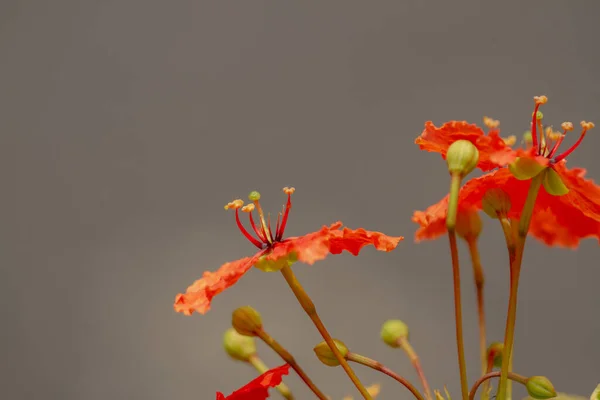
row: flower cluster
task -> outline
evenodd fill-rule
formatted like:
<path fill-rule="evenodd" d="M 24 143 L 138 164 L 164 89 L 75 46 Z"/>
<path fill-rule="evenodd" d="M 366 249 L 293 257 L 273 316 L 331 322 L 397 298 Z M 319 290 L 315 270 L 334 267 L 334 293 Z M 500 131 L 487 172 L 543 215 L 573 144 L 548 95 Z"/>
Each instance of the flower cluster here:
<path fill-rule="evenodd" d="M 539 108 L 548 101 L 545 96 L 536 96 L 530 129 L 519 143 L 515 136 L 501 137 L 498 121 L 484 116 L 486 130 L 465 121 L 450 121 L 437 128 L 432 122 L 426 122 L 424 130 L 415 142 L 421 150 L 438 153 L 446 160 L 451 178 L 449 193 L 437 203 L 414 213 L 412 219 L 419 226 L 415 235 L 416 242 L 448 236 L 453 271 L 456 332 L 462 400 L 472 399 L 481 384 L 481 399 L 490 399 L 491 378 L 499 377 L 497 399 L 510 399 L 511 381 L 524 385 L 532 399 L 549 399 L 557 395 L 550 381 L 542 376 L 525 377 L 514 372 L 511 365 L 519 279 L 526 239 L 530 235 L 549 246 L 576 248 L 583 238 L 595 238 L 600 242 L 600 187 L 585 177 L 585 169 L 567 167 L 567 158 L 581 143 L 594 124 L 582 120 L 580 134 L 570 147 L 560 151 L 574 127 L 571 122 L 563 122 L 559 131 L 543 124 L 543 115 Z M 343 342 L 330 335 L 310 298 L 294 275 L 292 267 L 297 262 L 311 265 L 327 257 L 347 251 L 356 257 L 366 245 L 385 252 L 393 251 L 404 238 L 364 229 L 350 229 L 337 222 L 300 237 L 284 237 L 292 205 L 291 197 L 296 189 L 285 187 L 287 200 L 273 227 L 270 215 L 263 212 L 258 191 L 251 192 L 247 206 L 240 198 L 227 203 L 225 210 L 233 210 L 236 224 L 242 234 L 257 250 L 253 255 L 224 264 L 214 272 L 208 271 L 174 299 L 174 310 L 186 315 L 205 314 L 211 307 L 214 297 L 233 285 L 253 267 L 266 272 L 280 272 L 324 340 L 313 349 L 323 364 L 334 367 L 341 366 L 363 398 L 372 400 L 379 392 L 379 385 L 364 386 L 349 363 L 359 364 L 381 372 L 404 386 L 418 400 L 450 400 L 449 392 L 431 391 L 415 349 L 410 345 L 408 326 L 401 320 L 389 320 L 382 325 L 381 338 L 389 347 L 403 349 L 418 374 L 422 393 L 410 382 L 377 361 L 350 351 Z M 269 388 L 276 388 L 285 399 L 294 399 L 293 393 L 281 380 L 291 367 L 319 400 L 328 399 L 286 349 L 267 332 L 259 312 L 248 306 L 235 310 L 232 315 L 232 328 L 224 334 L 224 348 L 232 358 L 252 365 L 261 375 L 227 397 L 217 391 L 217 399 L 260 400 L 269 398 Z M 496 220 L 503 232 L 509 257 L 510 291 L 504 343 L 487 343 L 483 295 L 484 275 L 477 247 L 477 241 L 482 229 L 479 210 Z M 456 236 L 465 240 L 469 247 L 478 299 L 481 376 L 468 390 L 462 322 L 459 262 Z M 260 359 L 254 342 L 260 339 L 283 359 L 284 365 L 270 370 Z M 482 170 L 482 176 L 466 179 L 473 169 Z M 248 230 L 241 221 L 240 212 L 248 214 Z"/>

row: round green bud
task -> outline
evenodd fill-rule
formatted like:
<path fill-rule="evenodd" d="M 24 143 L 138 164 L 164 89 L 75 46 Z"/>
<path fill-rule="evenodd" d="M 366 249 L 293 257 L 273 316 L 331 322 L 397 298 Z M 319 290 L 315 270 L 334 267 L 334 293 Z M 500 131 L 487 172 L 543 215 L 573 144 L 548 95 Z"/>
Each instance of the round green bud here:
<path fill-rule="evenodd" d="M 455 227 L 456 234 L 460 237 L 466 240 L 475 239 L 479 236 L 482 230 L 482 221 L 478 211 L 473 209 L 458 210 Z"/>
<path fill-rule="evenodd" d="M 384 342 L 391 347 L 395 348 L 400 347 L 400 343 L 399 339 L 404 338 L 408 339 L 409 334 L 409 330 L 407 325 L 403 321 L 399 320 L 387 320 L 382 326 L 380 334 L 381 337 Z"/>
<path fill-rule="evenodd" d="M 538 120 L 542 120 L 543 118 L 543 113 L 541 111 L 537 111 L 536 115 L 536 119 Z"/>
<path fill-rule="evenodd" d="M 325 365 L 334 367 L 340 365 L 338 360 L 333 352 L 327 343 L 324 341 L 314 347 L 314 351 L 318 359 Z M 333 339 L 336 346 L 339 351 L 345 358 L 349 351 L 345 344 L 341 340 Z"/>
<path fill-rule="evenodd" d="M 254 338 L 247 336 L 240 335 L 234 328 L 229 328 L 225 333 L 223 337 L 223 346 L 228 355 L 234 359 L 245 362 L 249 362 L 251 356 L 256 355 L 256 347 Z"/>
<path fill-rule="evenodd" d="M 250 201 L 256 201 L 260 200 L 261 196 L 259 192 L 257 191 L 251 191 L 248 197 Z"/>
<path fill-rule="evenodd" d="M 510 198 L 506 192 L 499 188 L 494 188 L 487 191 L 484 195 L 482 199 L 482 208 L 485 213 L 492 218 L 497 219 L 501 215 L 506 215 L 510 211 L 511 207 L 511 203 Z"/>
<path fill-rule="evenodd" d="M 532 136 L 532 132 L 530 131 L 525 131 L 523 135 L 523 141 L 526 143 L 532 143 L 533 139 Z"/>
<path fill-rule="evenodd" d="M 245 306 L 237 309 L 232 313 L 232 325 L 235 330 L 240 334 L 246 336 L 256 336 L 258 331 L 262 330 L 262 321 L 260 313 L 253 308 L 249 306 Z"/>
<path fill-rule="evenodd" d="M 534 376 L 527 379 L 526 384 L 526 388 L 529 395 L 531 397 L 538 400 L 544 400 L 556 397 L 557 394 L 552 384 L 547 377 L 540 376 Z"/>
<path fill-rule="evenodd" d="M 493 358 L 493 363 L 494 367 L 501 367 L 502 363 L 503 347 L 504 347 L 503 343 L 498 342 L 495 342 L 491 343 L 487 350 L 487 354 L 488 358 Z"/>
<path fill-rule="evenodd" d="M 448 169 L 451 174 L 459 174 L 464 177 L 474 170 L 477 165 L 479 158 L 479 152 L 476 146 L 468 140 L 457 140 L 449 146 L 446 157 Z"/>

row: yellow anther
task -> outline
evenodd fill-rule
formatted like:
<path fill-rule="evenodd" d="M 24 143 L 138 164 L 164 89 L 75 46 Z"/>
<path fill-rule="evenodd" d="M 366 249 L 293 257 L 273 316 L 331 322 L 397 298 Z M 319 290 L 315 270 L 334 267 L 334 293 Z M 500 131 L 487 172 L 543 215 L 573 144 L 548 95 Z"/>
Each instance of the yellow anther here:
<path fill-rule="evenodd" d="M 241 208 L 242 211 L 245 212 L 251 212 L 255 209 L 255 205 L 251 203 L 250 203 Z"/>
<path fill-rule="evenodd" d="M 548 99 L 546 96 L 542 95 L 543 96 L 535 96 L 534 98 L 535 104 L 543 104 L 547 103 Z"/>
<path fill-rule="evenodd" d="M 235 200 L 230 202 L 225 205 L 224 208 L 225 210 L 232 209 L 238 209 L 242 207 L 244 203 L 241 199 L 237 199 Z"/>
<path fill-rule="evenodd" d="M 496 129 L 500 125 L 500 121 L 499 120 L 495 120 L 489 117 L 485 116 L 483 118 L 484 125 L 490 129 Z"/>
<path fill-rule="evenodd" d="M 583 129 L 588 130 L 589 130 L 595 127 L 595 124 L 592 122 L 581 121 L 581 125 Z"/>
<path fill-rule="evenodd" d="M 370 386 L 369 386 L 366 388 L 368 393 L 374 398 L 379 395 L 381 386 L 380 384 L 374 384 Z"/>
<path fill-rule="evenodd" d="M 566 131 L 572 131 L 574 128 L 573 124 L 570 122 L 564 122 L 561 124 L 561 128 Z"/>
<path fill-rule="evenodd" d="M 293 187 L 287 188 L 289 187 L 284 187 L 283 190 L 284 193 L 288 195 L 290 195 L 294 193 L 295 192 L 295 188 Z"/>
<path fill-rule="evenodd" d="M 514 135 L 512 135 L 508 137 L 503 139 L 505 143 L 505 145 L 509 146 L 513 146 L 516 142 L 516 136 Z"/>

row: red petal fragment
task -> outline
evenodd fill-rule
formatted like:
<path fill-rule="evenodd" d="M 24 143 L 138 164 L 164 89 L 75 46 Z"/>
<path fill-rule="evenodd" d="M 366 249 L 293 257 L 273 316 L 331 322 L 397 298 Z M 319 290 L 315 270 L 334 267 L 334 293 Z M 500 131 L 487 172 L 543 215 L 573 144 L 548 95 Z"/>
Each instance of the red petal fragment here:
<path fill-rule="evenodd" d="M 178 294 L 175 300 L 174 307 L 175 311 L 190 315 L 195 311 L 201 314 L 205 314 L 210 309 L 210 305 L 213 297 L 233 285 L 254 265 L 260 254 L 259 253 L 252 257 L 248 257 L 222 265 L 216 272 L 205 271 L 201 279 L 196 280 L 187 290 L 185 294 Z"/>
<path fill-rule="evenodd" d="M 368 245 L 372 245 L 378 250 L 388 252 L 394 250 L 400 241 L 404 239 L 403 237 L 396 237 L 388 236 L 380 232 L 368 231 L 362 228 L 352 230 L 348 228 L 341 230 L 333 231 L 329 241 L 329 250 L 331 254 L 339 254 L 345 249 L 356 257 L 362 248 Z"/>
<path fill-rule="evenodd" d="M 484 171 L 488 171 L 498 167 L 504 166 L 515 160 L 515 155 L 514 150 L 507 146 L 497 130 L 491 130 L 487 136 L 484 131 L 475 124 L 470 124 L 465 121 L 451 121 L 447 122 L 438 128 L 431 121 L 425 122 L 425 128 L 421 135 L 416 139 L 415 143 L 419 145 L 420 149 L 432 152 L 439 152 L 445 160 L 448 148 L 452 143 L 458 140 L 467 140 L 474 144 L 479 151 L 479 161 L 477 167 Z"/>
<path fill-rule="evenodd" d="M 318 231 L 302 236 L 288 238 L 281 242 L 276 243 L 272 250 L 265 255 L 266 260 L 275 261 L 281 258 L 286 258 L 295 253 L 298 260 L 304 263 L 311 265 L 318 261 L 326 258 L 329 253 L 329 239 L 331 231 L 341 228 L 341 222 L 338 222 L 328 227 L 324 226 Z"/>
<path fill-rule="evenodd" d="M 283 375 L 287 375 L 289 371 L 289 365 L 285 363 L 285 365 L 271 369 L 260 376 L 234 392 L 230 395 L 226 397 L 221 393 L 217 392 L 216 400 L 266 400 L 269 396 L 268 389 L 276 386 L 281 383 Z"/>

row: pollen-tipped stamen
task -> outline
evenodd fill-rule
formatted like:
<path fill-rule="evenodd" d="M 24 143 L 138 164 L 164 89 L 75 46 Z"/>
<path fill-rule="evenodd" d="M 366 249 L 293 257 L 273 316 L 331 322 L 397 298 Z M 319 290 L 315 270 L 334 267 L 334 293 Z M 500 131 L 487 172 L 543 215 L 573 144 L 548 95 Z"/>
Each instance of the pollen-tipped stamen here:
<path fill-rule="evenodd" d="M 268 213 L 267 218 L 268 233 L 270 240 L 271 244 L 274 240 L 271 228 L 271 222 L 270 213 Z"/>
<path fill-rule="evenodd" d="M 285 206 L 285 210 L 283 216 L 281 224 L 276 232 L 276 240 L 279 241 L 281 240 L 285 231 L 286 226 L 290 210 L 292 206 L 291 200 L 291 196 L 294 192 L 296 188 L 290 187 L 292 188 L 284 187 L 283 192 L 287 194 L 288 198 Z"/>
<path fill-rule="evenodd" d="M 271 235 L 269 227 L 266 222 L 265 218 L 264 213 L 259 202 L 261 196 L 259 192 L 254 191 L 249 194 L 248 198 L 253 202 L 259 215 L 262 228 L 262 232 L 268 243 L 272 245 L 273 241 L 271 238 Z"/>
<path fill-rule="evenodd" d="M 227 210 L 231 208 L 235 209 L 235 213 L 236 223 L 238 228 L 247 239 L 254 245 L 258 248 L 262 250 L 262 243 L 251 235 L 245 228 L 241 222 L 239 215 L 239 211 L 243 204 L 243 200 L 237 199 L 227 204 L 224 208 Z"/>
<path fill-rule="evenodd" d="M 243 207 L 242 210 L 243 212 L 247 212 L 249 216 L 250 225 L 255 233 L 262 242 L 267 243 L 267 241 L 262 231 L 258 229 L 255 223 L 252 212 L 255 208 L 254 204 L 252 203 Z"/>
<path fill-rule="evenodd" d="M 572 123 L 570 122 L 565 122 L 561 124 L 563 131 L 561 135 L 554 145 L 552 149 L 548 155 L 548 158 L 551 159 L 555 155 L 563 141 L 566 136 L 567 131 L 572 131 L 574 128 Z"/>
<path fill-rule="evenodd" d="M 538 110 L 541 104 L 545 104 L 547 101 L 547 96 L 535 96 L 534 98 L 535 104 L 535 108 L 532 117 L 532 146 L 539 151 L 539 147 L 537 135 L 537 126 L 538 114 Z"/>
<path fill-rule="evenodd" d="M 589 130 L 595 127 L 594 123 L 590 122 L 582 121 L 581 124 L 583 130 L 582 131 L 579 138 L 576 143 L 571 146 L 571 147 L 559 155 L 554 159 L 554 162 L 557 163 L 561 161 L 571 154 L 581 143 L 588 130 Z"/>

